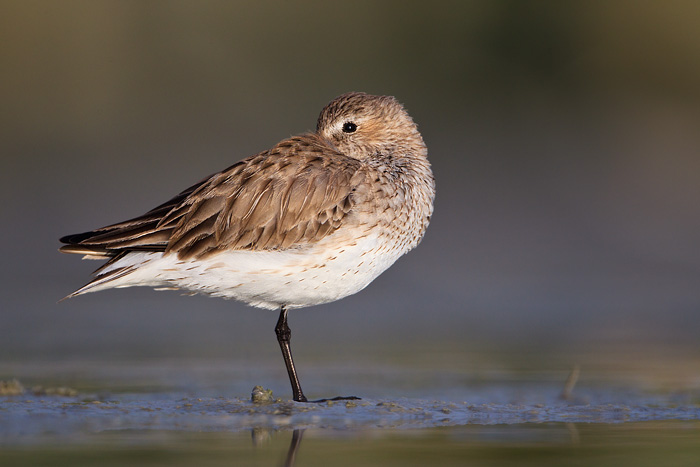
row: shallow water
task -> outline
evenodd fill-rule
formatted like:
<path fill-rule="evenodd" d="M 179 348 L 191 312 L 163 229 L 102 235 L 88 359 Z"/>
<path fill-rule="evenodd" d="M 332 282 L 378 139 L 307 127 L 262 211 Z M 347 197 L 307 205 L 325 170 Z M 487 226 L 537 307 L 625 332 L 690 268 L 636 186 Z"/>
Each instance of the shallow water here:
<path fill-rule="evenodd" d="M 180 431 L 176 425 L 173 430 L 131 429 L 109 429 L 69 439 L 45 439 L 38 443 L 5 445 L 0 452 L 0 465 L 60 466 L 103 465 L 241 465 L 245 466 L 290 465 L 306 466 L 321 465 L 404 466 L 437 465 L 625 465 L 648 466 L 671 465 L 676 466 L 697 465 L 700 454 L 700 421 L 662 421 L 625 423 L 539 423 L 483 425 L 477 424 L 449 427 L 416 429 L 380 428 L 339 430 L 326 428 L 296 429 L 286 428 L 275 429 L 255 428 L 236 431 Z"/>
<path fill-rule="evenodd" d="M 73 440 L 109 431 L 155 431 L 202 432 L 287 429 L 364 430 L 383 428 L 419 429 L 479 425 L 514 425 L 526 423 L 607 423 L 659 421 L 668 420 L 700 421 L 700 407 L 662 403 L 656 397 L 615 404 L 605 403 L 550 401 L 538 403 L 504 404 L 489 403 L 475 404 L 464 402 L 402 398 L 389 400 L 364 399 L 359 401 L 342 401 L 308 404 L 285 401 L 257 404 L 244 399 L 183 397 L 171 394 L 125 394 L 100 398 L 81 396 L 67 397 L 24 394 L 20 396 L 6 397 L 2 404 L 3 420 L 0 426 L 4 444 L 28 444 L 65 439 Z"/>
<path fill-rule="evenodd" d="M 497 371 L 465 379 L 464 372 L 414 370 L 402 365 L 345 368 L 343 372 L 322 365 L 305 367 L 307 388 L 323 392 L 309 397 L 333 396 L 340 386 L 350 394 L 364 397 L 359 401 L 304 404 L 291 402 L 280 367 L 249 369 L 245 375 L 236 364 L 210 362 L 130 362 L 109 365 L 81 362 L 77 373 L 72 365 L 40 364 L 3 365 L 0 375 L 17 374 L 27 387 L 22 394 L 0 397 L 0 465 L 285 465 L 491 465 L 696 465 L 700 456 L 700 392 L 696 385 L 665 387 L 628 379 L 609 380 L 585 372 L 567 400 L 560 397 L 568 372 L 541 372 L 517 373 Z M 278 390 L 273 403 L 253 404 L 249 398 L 253 383 L 270 381 Z M 78 393 L 62 390 L 53 395 L 49 384 L 71 380 Z M 44 389 L 30 387 L 40 382 Z"/>

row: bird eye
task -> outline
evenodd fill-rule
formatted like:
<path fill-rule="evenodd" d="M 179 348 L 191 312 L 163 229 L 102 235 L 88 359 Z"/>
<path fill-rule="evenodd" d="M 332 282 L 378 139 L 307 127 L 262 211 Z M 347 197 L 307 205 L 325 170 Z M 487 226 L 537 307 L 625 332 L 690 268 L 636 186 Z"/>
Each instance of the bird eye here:
<path fill-rule="evenodd" d="M 345 122 L 343 126 L 342 131 L 346 133 L 352 133 L 356 131 L 357 130 L 357 126 L 355 123 L 351 122 Z"/>

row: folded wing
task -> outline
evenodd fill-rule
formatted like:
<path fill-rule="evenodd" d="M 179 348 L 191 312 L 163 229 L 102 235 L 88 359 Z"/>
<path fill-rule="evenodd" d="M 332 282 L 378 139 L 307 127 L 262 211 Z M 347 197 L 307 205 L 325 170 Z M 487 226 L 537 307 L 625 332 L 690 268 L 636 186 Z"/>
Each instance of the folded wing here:
<path fill-rule="evenodd" d="M 244 160 L 187 189 L 167 202 L 136 218 L 89 232 L 63 237 L 61 241 L 68 244 L 61 248 L 62 252 L 83 254 L 92 258 L 111 258 L 129 251 L 157 251 L 177 254 L 182 258 L 195 258 L 224 249 L 245 250 L 275 250 L 293 248 L 297 245 L 317 242 L 339 228 L 354 206 L 353 189 L 361 180 L 360 161 L 339 154 L 315 135 L 309 134 L 285 140 L 270 150 Z"/>

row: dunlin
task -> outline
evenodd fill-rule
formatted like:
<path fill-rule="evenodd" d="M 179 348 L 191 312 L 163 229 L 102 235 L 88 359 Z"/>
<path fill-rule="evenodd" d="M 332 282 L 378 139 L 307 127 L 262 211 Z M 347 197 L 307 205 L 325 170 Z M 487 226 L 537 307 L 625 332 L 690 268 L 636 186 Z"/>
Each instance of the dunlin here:
<path fill-rule="evenodd" d="M 323 109 L 318 119 L 316 132 L 288 138 L 269 149 L 210 176 L 161 205 L 136 218 L 88 232 L 63 237 L 61 252 L 82 254 L 85 258 L 109 260 L 95 272 L 95 279 L 66 298 L 110 288 L 141 286 L 177 290 L 239 300 L 256 307 L 281 310 L 275 329 L 289 375 L 295 401 L 306 402 L 293 362 L 290 345 L 291 332 L 287 322 L 287 310 L 331 302 L 360 291 L 404 254 L 418 245 L 426 230 L 433 210 L 434 180 L 427 157 L 427 149 L 415 123 L 395 98 L 355 92 L 338 96 Z"/>

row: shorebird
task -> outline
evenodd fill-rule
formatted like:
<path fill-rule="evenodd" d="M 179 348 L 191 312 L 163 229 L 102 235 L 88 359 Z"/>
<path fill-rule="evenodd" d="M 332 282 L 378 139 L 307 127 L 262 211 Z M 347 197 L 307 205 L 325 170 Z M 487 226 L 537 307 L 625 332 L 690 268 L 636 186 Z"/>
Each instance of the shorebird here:
<path fill-rule="evenodd" d="M 434 179 L 427 157 L 427 148 L 413 120 L 394 97 L 353 92 L 339 96 L 324 107 L 318 119 L 316 131 L 283 140 L 270 149 L 250 157 L 208 177 L 139 217 L 83 233 L 65 236 L 60 252 L 81 254 L 88 259 L 106 259 L 92 281 L 65 298 L 112 288 L 143 286 L 235 299 L 256 307 L 281 310 L 275 329 L 292 388 L 294 401 L 306 402 L 293 361 L 290 344 L 291 332 L 287 320 L 288 310 L 331 302 L 359 292 L 401 256 L 419 244 L 431 219 L 435 189 Z"/>

